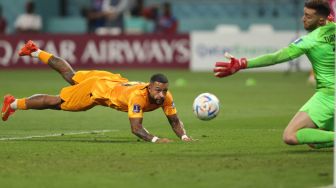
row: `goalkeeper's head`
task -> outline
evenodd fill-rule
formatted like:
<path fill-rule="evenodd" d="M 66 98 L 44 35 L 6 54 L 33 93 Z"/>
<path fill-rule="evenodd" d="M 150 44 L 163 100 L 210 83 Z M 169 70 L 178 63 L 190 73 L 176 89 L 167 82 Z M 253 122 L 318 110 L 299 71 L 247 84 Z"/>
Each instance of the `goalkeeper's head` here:
<path fill-rule="evenodd" d="M 306 0 L 304 7 L 304 14 L 302 18 L 303 24 L 304 24 L 304 28 L 308 31 L 312 31 L 317 28 L 326 24 L 330 13 L 331 12 L 329 4 L 327 0 Z"/>

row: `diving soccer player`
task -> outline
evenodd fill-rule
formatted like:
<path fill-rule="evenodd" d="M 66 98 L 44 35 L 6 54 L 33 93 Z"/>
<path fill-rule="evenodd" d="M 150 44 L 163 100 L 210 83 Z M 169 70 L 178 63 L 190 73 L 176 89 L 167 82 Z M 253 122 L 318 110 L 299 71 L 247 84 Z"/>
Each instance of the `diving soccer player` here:
<path fill-rule="evenodd" d="M 21 56 L 30 56 L 35 57 L 55 70 L 60 73 L 63 77 L 71 86 L 66 87 L 61 90 L 60 94 L 55 96 L 43 94 L 34 95 L 30 97 L 26 98 L 17 99 L 10 95 L 5 95 L 2 110 L 2 120 L 5 121 L 17 110 L 38 109 L 49 109 L 69 111 L 85 111 L 97 105 L 107 106 L 123 112 L 127 112 L 130 121 L 132 133 L 144 140 L 159 143 L 165 143 L 172 141 L 166 138 L 159 138 L 149 133 L 142 125 L 143 113 L 155 110 L 161 107 L 163 110 L 173 130 L 182 141 L 193 141 L 187 136 L 182 122 L 179 118 L 174 104 L 172 95 L 168 90 L 168 80 L 164 74 L 154 74 L 150 79 L 150 83 L 136 82 L 131 82 L 124 78 L 119 74 L 114 74 L 109 72 L 93 70 L 94 71 L 81 71 L 75 72 L 69 64 L 64 60 L 49 53 L 39 49 L 33 41 L 28 41 L 18 54 Z"/>
<path fill-rule="evenodd" d="M 332 147 L 334 142 L 334 96 L 335 74 L 335 31 L 336 27 L 334 22 L 327 20 L 330 13 L 330 7 L 327 1 L 317 0 L 306 0 L 304 7 L 304 13 L 302 20 L 305 28 L 309 33 L 293 42 L 289 46 L 271 54 L 264 55 L 250 59 L 243 58 L 237 59 L 227 53 L 226 56 L 231 60 L 228 62 L 217 62 L 214 69 L 215 77 L 224 77 L 235 73 L 241 69 L 260 67 L 267 66 L 284 62 L 294 59 L 304 54 L 308 57 L 312 65 L 316 81 L 316 93 L 301 108 L 289 123 L 283 134 L 283 139 L 285 143 L 290 145 L 307 144 L 314 148 L 319 148 Z"/>

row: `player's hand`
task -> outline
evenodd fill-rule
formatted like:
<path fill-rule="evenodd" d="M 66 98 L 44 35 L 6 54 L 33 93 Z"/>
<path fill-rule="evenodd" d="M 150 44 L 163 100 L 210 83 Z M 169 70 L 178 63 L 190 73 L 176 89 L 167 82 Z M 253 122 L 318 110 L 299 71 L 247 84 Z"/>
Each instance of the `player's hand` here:
<path fill-rule="evenodd" d="M 198 141 L 196 139 L 190 138 L 186 138 L 181 141 L 185 142 L 189 142 Z"/>
<path fill-rule="evenodd" d="M 196 141 L 196 140 L 190 137 L 187 137 L 180 139 L 184 142 L 189 142 Z"/>
<path fill-rule="evenodd" d="M 247 66 L 247 59 L 245 58 L 238 59 L 226 52 L 224 56 L 231 61 L 227 62 L 216 62 L 214 70 L 214 75 L 219 78 L 228 76 L 233 74 L 237 72 L 241 69 L 245 69 Z"/>
<path fill-rule="evenodd" d="M 169 143 L 174 141 L 167 138 L 160 138 L 154 143 Z"/>

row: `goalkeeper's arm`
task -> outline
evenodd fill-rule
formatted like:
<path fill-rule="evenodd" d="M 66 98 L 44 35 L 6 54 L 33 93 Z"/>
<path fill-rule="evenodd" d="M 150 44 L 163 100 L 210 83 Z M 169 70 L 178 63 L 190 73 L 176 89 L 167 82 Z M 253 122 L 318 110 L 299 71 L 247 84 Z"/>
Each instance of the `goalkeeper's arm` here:
<path fill-rule="evenodd" d="M 224 55 L 231 60 L 228 62 L 216 62 L 215 69 L 214 67 L 215 76 L 218 77 L 223 77 L 228 76 L 235 73 L 241 69 L 249 68 L 262 67 L 268 66 L 288 61 L 296 58 L 305 53 L 304 52 L 303 50 L 293 45 L 290 45 L 290 46 L 282 49 L 274 53 L 263 55 L 255 58 L 249 59 L 244 58 L 238 59 L 228 54 Z"/>
<path fill-rule="evenodd" d="M 248 61 L 247 68 L 263 67 L 281 63 L 294 59 L 298 57 L 304 53 L 303 51 L 293 46 L 289 46 L 289 47 L 284 48 L 274 53 L 258 56 L 258 57 L 246 60 Z"/>

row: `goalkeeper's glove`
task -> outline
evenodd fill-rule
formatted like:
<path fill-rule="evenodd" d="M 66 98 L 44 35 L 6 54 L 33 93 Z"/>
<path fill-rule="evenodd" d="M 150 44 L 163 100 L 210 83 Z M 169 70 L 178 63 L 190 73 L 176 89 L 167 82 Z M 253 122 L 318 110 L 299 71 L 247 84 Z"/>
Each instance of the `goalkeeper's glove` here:
<path fill-rule="evenodd" d="M 237 59 L 228 53 L 226 52 L 224 56 L 231 60 L 228 62 L 216 62 L 214 70 L 214 75 L 219 78 L 224 77 L 231 75 L 235 73 L 241 69 L 243 69 L 247 68 L 247 59 L 245 58 Z"/>

